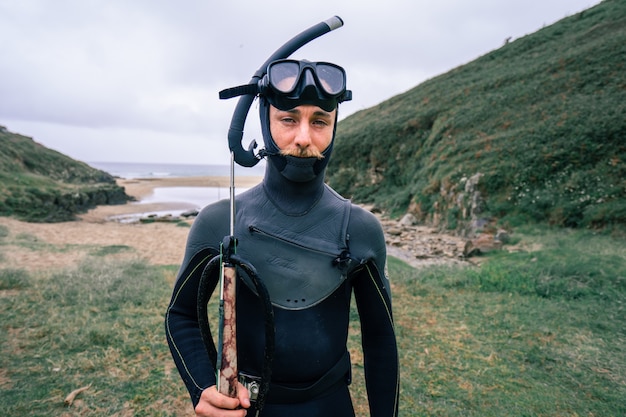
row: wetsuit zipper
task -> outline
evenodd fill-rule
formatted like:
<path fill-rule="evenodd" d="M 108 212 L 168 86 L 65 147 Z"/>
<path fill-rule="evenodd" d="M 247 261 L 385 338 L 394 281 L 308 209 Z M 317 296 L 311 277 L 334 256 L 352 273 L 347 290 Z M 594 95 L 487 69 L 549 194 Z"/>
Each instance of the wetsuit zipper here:
<path fill-rule="evenodd" d="M 306 250 L 324 255 L 333 256 L 331 257 L 336 257 L 339 255 L 336 253 L 322 250 L 313 248 L 306 246 L 285 238 L 278 236 L 263 230 L 251 224 L 248 228 L 250 232 L 259 234 L 270 238 L 275 239 L 293 246 Z"/>

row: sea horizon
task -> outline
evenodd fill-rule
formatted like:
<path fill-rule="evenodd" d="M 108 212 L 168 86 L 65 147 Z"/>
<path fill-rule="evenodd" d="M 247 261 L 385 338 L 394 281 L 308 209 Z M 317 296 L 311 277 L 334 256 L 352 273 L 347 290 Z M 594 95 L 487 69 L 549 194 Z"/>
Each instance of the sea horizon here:
<path fill-rule="evenodd" d="M 150 178 L 165 178 L 182 177 L 211 176 L 230 177 L 230 166 L 227 164 L 222 165 L 210 164 L 189 164 L 167 163 L 137 162 L 105 162 L 93 161 L 86 163 L 94 168 L 99 169 L 108 173 L 115 177 L 127 179 Z M 263 176 L 265 167 L 263 161 L 256 166 L 249 168 L 235 165 L 235 176 Z"/>

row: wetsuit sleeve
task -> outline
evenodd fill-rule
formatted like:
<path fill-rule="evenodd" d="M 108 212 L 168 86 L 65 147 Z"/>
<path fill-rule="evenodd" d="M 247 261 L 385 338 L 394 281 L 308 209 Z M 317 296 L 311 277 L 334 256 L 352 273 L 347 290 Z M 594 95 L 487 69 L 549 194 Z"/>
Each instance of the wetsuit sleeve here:
<path fill-rule="evenodd" d="M 371 213 L 355 208 L 352 214 L 349 228 L 350 244 L 352 253 L 367 254 L 363 264 L 355 272 L 353 283 L 355 297 L 360 318 L 366 383 L 371 417 L 394 417 L 398 415 L 399 381 L 398 353 L 394 328 L 389 281 L 385 274 L 386 254 L 386 246 L 383 232 L 379 222 Z"/>
<path fill-rule="evenodd" d="M 224 208 L 219 202 L 215 205 L 206 207 L 195 220 L 188 237 L 184 260 L 175 283 L 171 300 L 165 315 L 165 330 L 168 343 L 174 361 L 191 397 L 194 407 L 196 406 L 204 389 L 215 384 L 215 366 L 210 360 L 203 343 L 198 323 L 197 308 L 197 294 L 199 282 L 204 268 L 209 261 L 218 253 L 218 248 L 224 232 L 221 227 L 213 226 L 225 223 L 223 220 Z"/>

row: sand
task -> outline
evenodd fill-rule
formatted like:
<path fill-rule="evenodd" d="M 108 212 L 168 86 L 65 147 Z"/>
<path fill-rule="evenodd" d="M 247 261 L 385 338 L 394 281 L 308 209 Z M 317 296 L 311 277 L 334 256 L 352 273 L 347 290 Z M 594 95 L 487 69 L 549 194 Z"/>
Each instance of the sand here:
<path fill-rule="evenodd" d="M 180 177 L 175 178 L 141 179 L 119 179 L 118 184 L 125 187 L 127 194 L 139 201 L 121 205 L 99 206 L 80 216 L 76 221 L 57 223 L 29 223 L 6 217 L 0 217 L 0 225 L 7 229 L 7 236 L 0 238 L 0 268 L 14 268 L 25 269 L 33 272 L 65 269 L 81 262 L 103 259 L 95 255 L 105 250 L 110 254 L 105 256 L 123 259 L 140 259 L 156 265 L 178 265 L 182 261 L 185 244 L 189 229 L 173 223 L 121 223 L 109 219 L 113 216 L 168 210 L 186 210 L 194 207 L 184 203 L 160 203 L 142 204 L 141 199 L 150 195 L 155 187 L 229 187 L 229 179 L 225 177 Z M 260 183 L 261 177 L 237 177 L 236 187 L 248 188 Z M 193 219 L 186 222 L 191 224 Z"/>

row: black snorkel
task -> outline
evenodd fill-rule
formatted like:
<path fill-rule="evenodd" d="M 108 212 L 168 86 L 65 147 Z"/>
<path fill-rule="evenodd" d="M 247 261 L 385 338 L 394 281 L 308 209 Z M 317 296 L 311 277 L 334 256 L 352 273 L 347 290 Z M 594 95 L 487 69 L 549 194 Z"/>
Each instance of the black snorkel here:
<path fill-rule="evenodd" d="M 197 303 L 198 321 L 205 348 L 217 371 L 217 387 L 219 392 L 232 397 L 237 397 L 236 385 L 238 380 L 249 390 L 251 400 L 256 402 L 255 407 L 257 416 L 263 407 L 270 385 L 274 346 L 274 314 L 268 291 L 253 265 L 237 256 L 236 251 L 237 240 L 234 235 L 235 210 L 234 175 L 234 163 L 247 167 L 254 167 L 263 157 L 254 153 L 257 143 L 253 140 L 246 151 L 242 146 L 243 130 L 249 110 L 259 90 L 259 84 L 271 62 L 289 57 L 292 53 L 311 41 L 343 25 L 343 20 L 336 15 L 307 29 L 290 40 L 272 54 L 255 73 L 248 84 L 221 91 L 219 95 L 221 99 L 241 96 L 234 111 L 228 133 L 228 142 L 231 155 L 230 168 L 230 236 L 224 237 L 220 247 L 220 253 L 208 262 L 200 279 Z M 262 374 L 260 378 L 240 374 L 237 367 L 236 348 L 235 291 L 236 267 L 247 274 L 255 286 L 262 303 L 265 317 L 265 344 Z M 207 303 L 217 284 L 214 276 L 219 273 L 220 283 L 220 310 L 219 341 L 217 349 L 213 340 L 208 321 Z"/>

